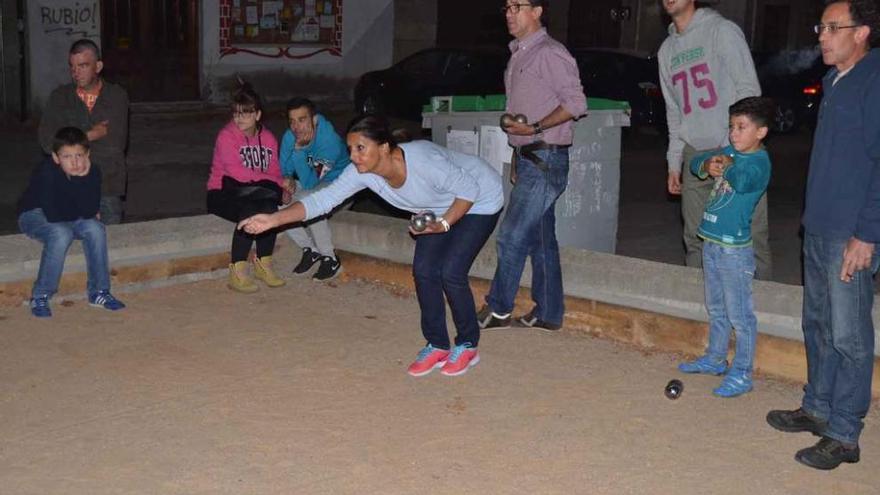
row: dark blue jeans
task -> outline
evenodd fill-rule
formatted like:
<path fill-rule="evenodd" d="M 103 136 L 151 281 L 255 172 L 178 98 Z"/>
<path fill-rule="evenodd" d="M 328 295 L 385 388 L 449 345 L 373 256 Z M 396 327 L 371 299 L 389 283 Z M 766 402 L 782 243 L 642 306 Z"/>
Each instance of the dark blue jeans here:
<path fill-rule="evenodd" d="M 475 259 L 494 229 L 501 212 L 490 215 L 468 214 L 461 218 L 447 233 L 417 235 L 413 265 L 413 273 L 421 314 L 421 328 L 426 341 L 434 347 L 449 350 L 450 344 L 446 323 L 445 299 L 449 304 L 457 333 L 455 345 L 469 343 L 475 348 L 478 344 L 480 335 L 473 295 L 469 283 L 468 274 Z"/>
<path fill-rule="evenodd" d="M 804 236 L 804 270 L 803 327 L 808 369 L 808 380 L 802 404 L 803 409 L 815 416 L 828 421 L 825 436 L 850 444 L 857 444 L 863 425 L 863 419 L 869 410 L 874 357 L 874 330 L 871 313 L 874 296 L 872 278 L 878 267 L 878 254 L 875 250 L 870 269 L 856 272 L 850 282 L 842 282 L 839 278 L 847 240 L 826 239 L 806 232 Z"/>
<path fill-rule="evenodd" d="M 95 218 L 63 222 L 49 222 L 40 207 L 22 213 L 19 217 L 18 222 L 21 232 L 43 244 L 41 259 L 37 278 L 34 283 L 32 291 L 32 298 L 50 297 L 57 292 L 63 270 L 67 252 L 74 239 L 81 239 L 87 268 L 87 295 L 92 296 L 98 292 L 110 290 L 110 276 L 105 226 Z"/>
<path fill-rule="evenodd" d="M 498 263 L 489 294 L 486 299 L 488 305 L 495 313 L 506 314 L 512 311 L 527 257 L 531 258 L 532 276 L 531 298 L 536 303 L 534 317 L 551 324 L 561 324 L 564 314 L 563 287 L 558 244 L 556 236 L 555 202 L 567 187 L 569 166 L 568 149 L 554 150 L 541 150 L 534 153 L 550 167 L 544 172 L 533 163 L 519 154 L 516 170 L 516 181 L 510 195 L 506 213 L 501 223 L 497 243 L 497 253 Z"/>

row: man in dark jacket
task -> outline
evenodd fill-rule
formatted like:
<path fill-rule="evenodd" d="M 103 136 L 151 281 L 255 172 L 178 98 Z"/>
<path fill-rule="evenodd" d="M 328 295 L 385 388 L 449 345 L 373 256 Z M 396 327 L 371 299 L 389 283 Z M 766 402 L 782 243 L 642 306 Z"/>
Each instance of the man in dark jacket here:
<path fill-rule="evenodd" d="M 875 246 L 880 240 L 880 49 L 874 48 L 880 40 L 880 5 L 877 0 L 839 0 L 829 2 L 815 30 L 819 37 L 824 63 L 833 67 L 823 80 L 824 96 L 821 103 L 810 162 L 804 214 L 804 296 L 802 321 L 807 360 L 807 383 L 801 407 L 792 411 L 779 410 L 768 413 L 767 422 L 778 430 L 789 432 L 810 432 L 823 437 L 816 445 L 799 451 L 795 457 L 799 462 L 818 469 L 834 469 L 842 462 L 858 463 L 860 454 L 858 442 L 870 404 L 875 342 L 872 311 L 874 293 L 872 278 L 878 267 L 878 252 Z"/>
<path fill-rule="evenodd" d="M 90 142 L 92 161 L 100 166 L 103 173 L 100 213 L 101 219 L 105 224 L 121 223 L 123 214 L 122 199 L 126 192 L 127 180 L 125 158 L 128 135 L 128 93 L 119 86 L 108 82 L 100 77 L 103 64 L 98 46 L 92 40 L 82 39 L 73 43 L 69 52 L 69 68 L 73 82 L 56 88 L 52 93 L 44 109 L 38 132 L 41 146 L 46 155 L 51 154 L 53 138 L 56 132 L 62 127 L 75 127 L 85 131 Z"/>

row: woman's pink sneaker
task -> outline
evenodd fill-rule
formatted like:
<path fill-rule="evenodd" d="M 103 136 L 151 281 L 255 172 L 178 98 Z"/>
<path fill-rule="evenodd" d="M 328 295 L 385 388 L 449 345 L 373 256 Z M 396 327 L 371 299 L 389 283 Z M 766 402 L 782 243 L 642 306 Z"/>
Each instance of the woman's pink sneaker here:
<path fill-rule="evenodd" d="M 436 368 L 443 367 L 447 362 L 447 358 L 450 354 L 449 350 L 434 348 L 430 343 L 419 352 L 416 359 L 408 368 L 407 373 L 413 376 L 418 377 L 426 375 L 430 373 Z"/>
<path fill-rule="evenodd" d="M 480 359 L 477 349 L 472 347 L 468 342 L 454 347 L 445 364 L 442 368 L 441 374 L 448 376 L 457 376 L 465 373 L 472 367 L 479 363 Z"/>

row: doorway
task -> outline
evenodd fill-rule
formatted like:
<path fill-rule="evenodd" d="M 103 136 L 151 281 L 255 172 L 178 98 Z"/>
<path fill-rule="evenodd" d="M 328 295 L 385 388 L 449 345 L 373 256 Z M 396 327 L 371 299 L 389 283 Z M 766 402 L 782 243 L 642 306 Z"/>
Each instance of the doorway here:
<path fill-rule="evenodd" d="M 103 58 L 105 63 L 104 74 L 110 81 L 120 84 L 128 90 L 130 101 L 179 101 L 199 99 L 198 59 L 199 11 L 198 0 L 102 0 L 101 5 Z"/>

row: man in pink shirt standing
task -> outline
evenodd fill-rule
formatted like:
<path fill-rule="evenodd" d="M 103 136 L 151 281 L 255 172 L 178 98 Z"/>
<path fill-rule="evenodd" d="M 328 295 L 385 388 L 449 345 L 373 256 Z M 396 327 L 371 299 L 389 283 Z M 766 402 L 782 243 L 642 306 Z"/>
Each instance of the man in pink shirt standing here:
<path fill-rule="evenodd" d="M 509 33 L 515 38 L 509 45 L 512 53 L 505 74 L 508 113 L 526 115 L 528 123 L 515 122 L 505 128 L 511 145 L 516 149 L 511 179 L 514 184 L 497 239 L 498 264 L 485 305 L 478 314 L 480 327 L 485 329 L 510 327 L 512 322 L 518 325 L 553 331 L 561 328 L 564 313 L 562 277 L 555 228 L 555 203 L 567 186 L 569 163 L 568 149 L 572 143 L 573 120 L 586 112 L 586 100 L 575 61 L 564 46 L 549 36 L 542 23 L 548 0 L 507 0 L 503 9 Z M 527 256 L 531 258 L 533 310 L 514 321 L 511 314 Z"/>

